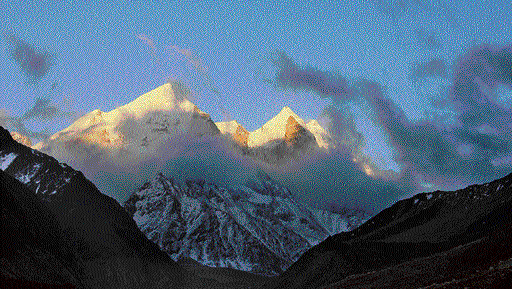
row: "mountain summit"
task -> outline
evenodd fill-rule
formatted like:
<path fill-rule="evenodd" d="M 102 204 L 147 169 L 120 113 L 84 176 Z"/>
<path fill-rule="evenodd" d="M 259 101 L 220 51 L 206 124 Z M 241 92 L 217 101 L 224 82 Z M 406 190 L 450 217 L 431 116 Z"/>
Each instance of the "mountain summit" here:
<path fill-rule="evenodd" d="M 250 156 L 258 160 L 274 165 L 280 164 L 284 161 L 295 158 L 300 154 L 307 154 L 314 150 L 329 150 L 334 147 L 333 139 L 327 131 L 315 120 L 311 120 L 307 123 L 289 108 L 285 106 L 278 114 L 267 122 L 261 127 L 251 132 L 249 132 L 235 120 L 228 122 L 217 122 L 216 124 L 223 135 L 230 135 L 243 154 Z"/>
<path fill-rule="evenodd" d="M 174 81 L 163 85 L 142 95 L 131 102 L 106 113 L 100 110 L 95 110 L 85 115 L 63 130 L 50 137 L 49 141 L 36 144 L 34 148 L 50 154 L 57 144 L 93 144 L 102 148 L 113 149 L 122 147 L 139 150 L 143 147 L 158 146 L 160 140 L 170 139 L 179 135 L 202 136 L 207 134 L 214 135 L 220 133 L 208 114 L 204 113 L 194 104 L 187 99 L 189 92 L 185 85 L 178 81 Z"/>
<path fill-rule="evenodd" d="M 284 138 L 286 132 L 289 119 L 293 120 L 301 126 L 304 127 L 306 126 L 305 122 L 288 107 L 284 107 L 277 115 L 267 122 L 260 128 L 252 132 L 249 137 L 248 144 L 251 147 L 260 146 L 271 141 Z"/>

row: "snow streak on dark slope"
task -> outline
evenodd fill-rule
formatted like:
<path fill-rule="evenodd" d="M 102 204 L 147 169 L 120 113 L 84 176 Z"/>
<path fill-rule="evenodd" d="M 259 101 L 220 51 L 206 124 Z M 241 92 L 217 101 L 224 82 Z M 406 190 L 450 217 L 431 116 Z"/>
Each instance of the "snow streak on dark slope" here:
<path fill-rule="evenodd" d="M 442 270 L 442 268 L 451 268 L 449 256 L 457 256 L 463 260 L 474 258 L 475 252 L 483 252 L 489 248 L 488 243 L 495 244 L 491 232 L 495 235 L 506 234 L 507 224 L 512 223 L 512 174 L 501 179 L 482 185 L 473 185 L 463 189 L 451 192 L 439 191 L 419 194 L 411 198 L 403 200 L 384 210 L 353 231 L 332 236 L 308 251 L 273 283 L 268 284 L 265 288 L 290 288 L 345 288 L 341 280 L 355 274 L 371 274 L 366 277 L 357 277 L 361 284 L 379 284 L 378 288 L 404 288 L 408 286 L 388 287 L 378 281 L 398 270 L 414 269 L 410 267 L 398 265 L 415 258 L 438 255 L 419 261 L 424 270 Z M 492 261 L 498 261 L 512 257 L 510 250 L 500 249 L 501 255 Z M 433 278 L 418 279 L 419 273 L 415 278 L 413 273 L 412 278 L 426 286 Z M 475 260 L 471 266 L 478 267 L 487 260 Z M 378 274 L 374 272 L 390 267 L 389 272 Z M 404 272 L 400 276 L 411 275 L 412 271 Z M 377 283 L 364 283 L 371 279 Z M 460 249 L 461 244 L 470 249 Z M 340 281 L 337 286 L 328 285 Z M 459 273 L 468 268 L 460 268 Z M 395 282 L 388 278 L 386 282 Z"/>
<path fill-rule="evenodd" d="M 151 181 L 147 182 L 124 203 L 125 209 L 132 214 L 137 224 L 147 237 L 158 245 L 175 260 L 189 257 L 207 266 L 235 268 L 241 270 L 266 275 L 275 275 L 280 273 L 300 257 L 307 249 L 323 240 L 334 230 L 349 230 L 360 224 L 364 216 L 363 212 L 349 211 L 345 216 L 311 208 L 297 201 L 289 190 L 277 184 L 265 174 L 261 173 L 255 180 L 244 186 L 229 190 L 200 180 L 190 180 L 181 186 L 173 179 L 160 174 Z"/>
<path fill-rule="evenodd" d="M 42 283 L 70 283 L 80 288 L 200 288 L 223 288 L 208 280 L 201 280 L 187 273 L 140 232 L 135 223 L 121 206 L 113 199 L 100 193 L 92 183 L 83 177 L 81 172 L 76 171 L 50 157 L 19 144 L 13 140 L 8 131 L 0 127 L 0 154 L 2 213 L 1 231 L 2 235 L 0 277 L 4 278 L 34 281 Z"/>

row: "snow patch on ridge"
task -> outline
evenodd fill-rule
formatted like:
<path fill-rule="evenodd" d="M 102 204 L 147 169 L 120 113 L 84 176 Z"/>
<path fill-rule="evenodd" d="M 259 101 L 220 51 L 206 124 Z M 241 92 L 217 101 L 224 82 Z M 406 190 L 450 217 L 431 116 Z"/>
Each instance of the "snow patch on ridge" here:
<path fill-rule="evenodd" d="M 20 173 L 15 174 L 15 178 L 24 184 L 25 184 L 29 183 L 34 176 L 40 168 L 41 166 L 41 164 L 34 164 L 34 166 L 24 174 Z"/>
<path fill-rule="evenodd" d="M 313 213 L 314 209 L 297 201 L 286 189 L 270 179 L 263 178 L 256 181 L 257 184 L 240 185 L 226 189 L 200 180 L 188 181 L 184 184 L 171 182 L 172 179 L 160 174 L 133 193 L 123 206 L 133 213 L 133 218 L 142 232 L 172 258 L 177 260 L 183 257 L 189 257 L 207 266 L 234 268 L 259 274 L 272 275 L 278 274 L 301 256 L 306 250 L 322 241 L 330 235 L 353 228 L 359 224 L 358 216 L 347 214 L 336 217 L 330 216 L 338 214 L 320 210 L 324 220 L 320 220 Z M 271 263 L 261 263 L 262 258 Z"/>
<path fill-rule="evenodd" d="M 4 156 L 0 158 L 0 169 L 4 171 L 5 171 L 18 155 L 14 153 L 10 153 L 10 154 Z"/>

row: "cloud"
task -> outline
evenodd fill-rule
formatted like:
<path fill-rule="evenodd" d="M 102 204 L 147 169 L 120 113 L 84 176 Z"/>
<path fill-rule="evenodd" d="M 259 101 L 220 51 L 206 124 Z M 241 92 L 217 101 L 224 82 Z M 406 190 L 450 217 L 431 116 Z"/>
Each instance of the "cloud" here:
<path fill-rule="evenodd" d="M 175 45 L 169 47 L 169 51 L 173 54 L 178 54 L 184 56 L 187 62 L 192 65 L 197 72 L 202 76 L 207 86 L 212 92 L 218 96 L 218 101 L 220 110 L 222 115 L 223 115 L 223 119 L 229 119 L 229 113 L 224 107 L 222 103 L 222 95 L 217 87 L 208 71 L 208 67 L 203 64 L 203 60 L 189 49 L 185 48 L 181 48 Z"/>
<path fill-rule="evenodd" d="M 49 73 L 50 69 L 53 64 L 53 57 L 48 51 L 40 51 L 28 43 L 22 40 L 13 34 L 8 34 L 4 33 L 4 37 L 7 41 L 9 55 L 22 70 L 25 74 L 28 80 L 28 83 L 35 84 L 42 78 Z"/>
<path fill-rule="evenodd" d="M 177 125 L 197 121 L 194 115 L 188 112 L 177 110 L 173 111 L 154 112 L 140 119 L 134 118 L 129 114 L 125 114 L 124 119 L 115 130 L 123 139 L 124 146 L 111 146 L 98 144 L 91 137 L 96 134 L 91 132 L 98 128 L 94 126 L 83 132 L 69 132 L 61 136 L 60 141 L 47 140 L 48 147 L 42 151 L 53 156 L 80 171 L 98 187 L 102 192 L 115 198 L 120 202 L 125 201 L 132 192 L 157 173 L 161 172 L 182 183 L 188 179 L 202 179 L 208 182 L 214 182 L 217 186 L 236 187 L 257 174 L 257 166 L 253 160 L 241 155 L 234 150 L 230 142 L 226 142 L 223 135 L 205 135 L 197 137 L 193 136 L 194 130 L 199 124 L 192 126 L 188 129 L 171 129 L 169 133 L 162 132 L 161 139 L 152 139 L 155 133 L 150 126 L 144 125 L 148 121 L 156 121 L 173 120 Z M 147 142 L 159 145 L 143 145 Z"/>
<path fill-rule="evenodd" d="M 156 49 L 157 50 L 153 40 L 148 36 L 144 34 L 137 34 L 136 37 L 143 41 L 145 44 L 149 46 L 152 56 L 156 59 L 157 63 L 160 63 L 160 61 L 156 53 Z"/>
<path fill-rule="evenodd" d="M 412 0 L 373 0 L 375 6 L 377 10 L 378 10 L 382 13 L 389 15 L 394 21 L 416 8 L 421 8 L 423 5 L 422 1 Z"/>
<path fill-rule="evenodd" d="M 156 51 L 156 46 L 155 48 L 154 42 L 151 38 L 144 34 L 137 34 L 136 36 L 143 41 L 154 51 Z"/>
<path fill-rule="evenodd" d="M 509 157 L 512 150 L 512 137 L 509 132 L 512 128 L 511 108 L 500 106 L 491 92 L 499 85 L 505 85 L 512 88 L 512 52 L 509 46 L 499 48 L 484 46 L 473 49 L 461 56 L 454 72 L 449 74 L 443 61 L 437 59 L 418 65 L 415 76 L 420 78 L 428 76 L 440 75 L 445 76 L 452 75 L 452 85 L 437 102 L 456 107 L 455 123 L 448 125 L 443 114 L 435 117 L 436 111 L 428 112 L 435 116 L 429 119 L 414 122 L 410 121 L 400 107 L 390 99 L 385 86 L 375 81 L 365 79 L 349 82 L 339 82 L 338 89 L 323 89 L 333 73 L 297 66 L 285 53 L 280 53 L 278 60 L 273 62 L 278 72 L 272 80 L 278 87 L 311 90 L 324 97 L 329 97 L 333 103 L 325 109 L 322 116 L 327 127 L 341 148 L 337 154 L 330 154 L 331 164 L 343 168 L 343 172 L 323 167 L 328 173 L 330 179 L 354 185 L 359 190 L 373 190 L 374 186 L 387 189 L 374 192 L 384 199 L 400 197 L 422 189 L 421 185 L 442 189 L 455 189 L 468 184 L 487 182 L 505 175 L 511 170 L 510 162 L 500 162 L 496 160 Z M 400 165 L 399 175 L 376 170 L 372 160 L 365 157 L 361 150 L 365 142 L 364 137 L 355 125 L 352 115 L 347 107 L 352 104 L 360 106 L 368 118 L 385 133 L 388 142 L 395 152 L 393 159 Z M 340 194 L 359 194 L 350 188 L 337 188 Z M 295 170 L 315 170 L 316 162 L 311 162 L 313 167 L 308 169 L 308 164 Z M 357 166 L 350 166 L 350 158 L 356 159 Z M 357 184 L 351 183 L 353 179 L 359 180 Z M 401 187 L 394 183 L 400 179 Z M 372 199 L 362 197 L 366 202 Z M 388 174 L 392 178 L 382 178 Z"/>
<path fill-rule="evenodd" d="M 274 66 L 278 69 L 273 80 L 271 78 L 270 82 L 281 88 L 286 89 L 298 90 L 299 89 L 311 91 L 316 93 L 323 98 L 331 98 L 335 103 L 340 103 L 352 94 L 348 86 L 347 80 L 339 75 L 334 73 L 318 70 L 310 66 L 300 67 L 289 57 L 282 51 L 275 51 L 275 57 L 271 59 Z"/>
<path fill-rule="evenodd" d="M 512 45 L 500 47 L 488 45 L 482 45 L 473 48 L 459 58 L 456 65 L 454 73 L 453 85 L 451 91 L 451 98 L 458 106 L 458 110 L 461 114 L 460 121 L 466 126 L 474 127 L 481 123 L 486 123 L 494 127 L 501 133 L 505 133 L 506 130 L 510 129 L 510 108 L 500 105 L 493 93 L 500 85 L 508 88 L 512 88 Z"/>
<path fill-rule="evenodd" d="M 320 151 L 316 152 L 311 152 L 279 166 L 266 165 L 265 169 L 270 176 L 286 186 L 301 199 L 317 207 L 328 208 L 329 204 L 336 203 L 349 208 L 360 208 L 371 214 L 374 214 L 394 203 L 397 199 L 415 190 L 414 184 L 405 182 L 396 178 L 394 174 L 389 174 L 389 178 L 382 177 L 375 166 L 362 156 L 355 158 L 349 148 L 342 146 L 338 146 L 329 152 Z"/>
<path fill-rule="evenodd" d="M 10 118 L 9 113 L 4 109 L 0 109 L 0 126 L 5 127 L 7 127 L 7 123 L 9 122 Z"/>
<path fill-rule="evenodd" d="M 438 50 L 442 48 L 442 43 L 440 39 L 433 33 L 429 33 L 427 32 L 423 29 L 418 29 L 417 28 L 416 33 L 418 40 L 422 46 L 428 50 L 432 50 L 434 51 Z"/>
<path fill-rule="evenodd" d="M 34 139 L 43 140 L 50 137 L 50 129 L 47 127 L 40 131 L 36 131 L 27 127 L 27 121 L 36 121 L 40 124 L 44 123 L 49 124 L 53 121 L 59 120 L 63 117 L 69 117 L 71 118 L 76 117 L 77 112 L 68 112 L 61 109 L 49 99 L 38 97 L 33 106 L 25 112 L 21 117 L 17 117 L 10 115 L 4 110 L 0 110 L 0 125 L 27 137 Z"/>
<path fill-rule="evenodd" d="M 196 55 L 190 50 L 185 48 L 181 48 L 177 46 L 174 45 L 169 48 L 171 52 L 177 53 L 184 56 L 190 64 L 192 64 L 199 73 L 204 73 L 207 71 L 207 67 L 203 65 L 202 60 L 201 58 Z"/>
<path fill-rule="evenodd" d="M 25 112 L 21 118 L 23 120 L 33 119 L 46 120 L 50 120 L 64 115 L 64 113 L 54 105 L 53 105 L 49 99 L 45 98 L 36 98 L 36 101 L 32 108 Z"/>
<path fill-rule="evenodd" d="M 430 77 L 437 77 L 446 78 L 448 75 L 448 68 L 444 60 L 437 58 L 424 62 L 416 63 L 411 70 L 409 77 L 410 80 L 414 82 Z"/>
<path fill-rule="evenodd" d="M 321 207 L 333 202 L 342 203 L 349 208 L 354 207 L 364 208 L 370 212 L 375 212 L 396 196 L 404 193 L 403 185 L 397 182 L 371 177 L 364 169 L 365 160 L 354 161 L 352 155 L 343 147 L 331 154 L 319 152 L 308 154 L 277 166 L 264 165 L 234 149 L 231 142 L 222 135 L 204 135 L 196 138 L 190 130 L 172 130 L 159 141 L 151 138 L 153 128 L 143 124 L 150 120 L 180 120 L 181 124 L 194 119 L 188 112 L 178 110 L 171 112 L 154 112 L 138 120 L 126 113 L 123 121 L 115 130 L 127 145 L 121 147 L 100 145 L 91 138 L 101 126 L 94 126 L 78 135 L 72 136 L 73 131 L 61 136 L 62 141 L 47 140 L 48 149 L 42 151 L 81 171 L 104 193 L 122 202 L 136 189 L 159 172 L 172 177 L 183 184 L 187 179 L 201 179 L 224 188 L 235 190 L 258 177 L 262 171 L 267 173 L 276 181 L 287 186 L 300 199 Z M 146 141 L 160 144 L 156 146 L 140 146 Z M 386 192 L 386 196 L 377 197 L 379 192 Z M 159 113 L 167 115 L 163 118 L 159 117 Z M 367 165 L 366 169 L 375 169 Z"/>
<path fill-rule="evenodd" d="M 469 127 L 454 127 L 449 131 L 444 130 L 439 124 L 427 121 L 422 121 L 415 123 L 409 121 L 402 110 L 387 97 L 382 86 L 374 81 L 363 81 L 358 92 L 368 102 L 371 109 L 371 116 L 373 121 L 382 128 L 388 137 L 392 146 L 398 153 L 394 160 L 403 165 L 403 170 L 412 176 L 421 176 L 422 180 L 435 185 L 439 188 L 450 189 L 474 183 L 489 181 L 503 175 L 506 170 L 497 169 L 490 162 L 490 155 L 498 156 L 500 152 L 505 153 L 507 145 L 502 142 L 498 142 L 497 138 L 482 134 Z M 458 148 L 470 145 L 473 150 L 470 158 L 462 155 Z"/>

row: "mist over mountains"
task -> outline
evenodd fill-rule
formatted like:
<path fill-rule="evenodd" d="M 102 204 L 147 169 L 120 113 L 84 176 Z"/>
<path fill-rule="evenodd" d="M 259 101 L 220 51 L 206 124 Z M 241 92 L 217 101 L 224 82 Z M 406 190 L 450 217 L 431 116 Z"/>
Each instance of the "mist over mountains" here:
<path fill-rule="evenodd" d="M 79 169 L 105 193 L 114 197 L 121 203 L 127 199 L 129 194 L 160 172 L 184 182 L 188 178 L 205 180 L 226 188 L 244 185 L 262 170 L 297 194 L 298 198 L 320 208 L 336 203 L 338 207 L 360 208 L 374 213 L 393 199 L 412 189 L 403 186 L 397 181 L 392 171 L 385 172 L 372 165 L 361 156 L 353 158 L 344 146 L 338 145 L 329 132 L 316 119 L 306 122 L 288 108 L 283 108 L 279 114 L 254 132 L 248 132 L 238 123 L 214 123 L 209 116 L 188 100 L 190 92 L 182 83 L 175 81 L 159 87 L 141 96 L 130 103 L 106 113 L 98 110 L 88 113 L 67 128 L 51 136 L 47 141 L 36 144 L 33 147 Z M 386 191 L 386 195 L 378 194 Z"/>
<path fill-rule="evenodd" d="M 251 185 L 252 194 L 218 198 L 230 192 L 203 182 L 187 181 L 188 191 L 179 188 L 173 180 L 161 175 L 133 194 L 123 209 L 112 199 L 100 193 L 82 174 L 46 155 L 15 142 L 6 130 L 0 129 L 0 164 L 2 219 L 2 241 L 0 279 L 7 288 L 33 286 L 59 288 L 140 288 L 141 284 L 150 288 L 283 288 L 422 288 L 430 286 L 437 288 L 509 288 L 512 284 L 512 269 L 510 196 L 511 176 L 481 185 L 475 185 L 456 191 L 423 193 L 396 203 L 353 230 L 334 235 L 303 253 L 294 264 L 276 278 L 269 279 L 234 270 L 204 267 L 187 257 L 175 262 L 155 246 L 169 253 L 181 252 L 211 252 L 199 258 L 216 256 L 220 252 L 226 257 L 240 249 L 231 248 L 222 253 L 223 245 L 247 246 L 254 251 L 243 249 L 241 257 L 255 257 L 270 256 L 246 237 L 236 242 L 233 237 L 240 233 L 228 228 L 229 218 L 242 216 L 232 211 L 224 216 L 211 208 L 247 208 L 269 220 L 282 220 L 260 228 L 280 231 L 279 226 L 296 223 L 296 217 L 305 212 L 279 210 L 284 206 L 291 210 L 289 191 L 281 189 L 264 177 L 263 183 Z M 299 223 L 306 226 L 288 228 L 311 241 L 315 231 L 312 219 L 301 217 Z M 291 239 L 290 243 L 280 243 L 291 247 L 280 252 L 292 254 L 299 243 L 293 238 L 294 232 L 274 235 Z M 266 266 L 280 266 L 280 261 L 266 258 L 260 264 Z M 273 210 L 262 210 L 261 204 L 270 204 Z M 235 205 L 238 199 L 253 205 Z M 154 245 L 136 227 L 136 223 L 141 228 Z M 211 244 L 205 236 L 218 240 Z M 312 230 L 303 236 L 307 226 Z M 194 238 L 182 239 L 183 234 Z M 312 213 L 320 221 L 319 213 Z M 179 227 L 189 222 L 192 226 Z"/>

